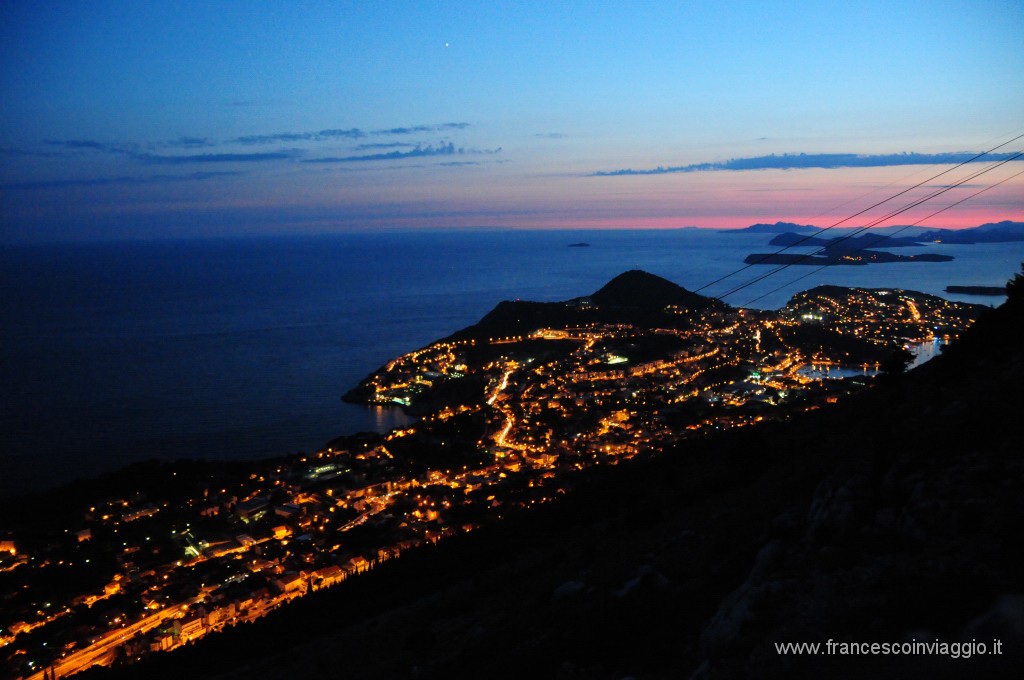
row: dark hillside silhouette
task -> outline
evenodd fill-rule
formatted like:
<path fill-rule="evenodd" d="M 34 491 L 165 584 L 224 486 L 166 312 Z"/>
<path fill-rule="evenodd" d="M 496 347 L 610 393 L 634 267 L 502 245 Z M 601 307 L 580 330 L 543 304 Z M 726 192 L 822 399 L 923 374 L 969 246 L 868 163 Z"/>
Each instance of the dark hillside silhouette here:
<path fill-rule="evenodd" d="M 1024 376 L 1022 276 L 1011 281 L 1009 302 L 985 315 L 945 356 L 838 404 L 783 423 L 737 430 L 680 444 L 656 458 L 589 472 L 573 494 L 558 502 L 406 556 L 246 627 L 121 671 L 96 671 L 83 677 L 157 677 L 592 678 L 795 678 L 1017 677 L 1024 648 L 1024 575 L 1019 562 L 1019 535 L 1024 519 L 1024 435 L 1018 427 L 1020 386 Z M 852 642 L 963 641 L 1002 641 L 1003 655 L 956 659 L 941 655 L 797 657 L 777 654 L 775 643 L 828 641 Z"/>

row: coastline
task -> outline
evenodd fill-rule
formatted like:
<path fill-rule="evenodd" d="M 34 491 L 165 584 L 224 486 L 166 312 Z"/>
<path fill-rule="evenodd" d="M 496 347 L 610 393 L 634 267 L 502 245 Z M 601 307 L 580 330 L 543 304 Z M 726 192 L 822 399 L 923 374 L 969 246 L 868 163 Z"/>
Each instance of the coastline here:
<path fill-rule="evenodd" d="M 569 250 L 565 232 L 453 231 L 417 234 L 258 238 L 189 243 L 100 244 L 22 248 L 0 254 L 0 283 L 21 293 L 5 302 L 0 337 L 7 351 L 0 396 L 10 407 L 0 417 L 10 440 L 0 458 L 6 472 L 0 494 L 9 497 L 114 470 L 144 459 L 246 460 L 311 450 L 340 433 L 385 429 L 398 410 L 377 411 L 339 402 L 339 393 L 388 360 L 476 322 L 502 299 L 564 300 L 602 285 L 609 277 L 634 264 L 694 289 L 735 269 L 746 254 L 773 235 L 732 235 L 694 229 L 673 231 L 589 231 L 573 235 L 595 247 Z M 999 305 L 1001 298 L 946 294 L 948 282 L 988 283 L 1007 279 L 1024 259 L 1024 244 L 931 245 L 933 251 L 956 256 L 949 263 L 830 268 L 799 282 L 794 289 L 825 283 L 848 286 L 887 285 L 931 293 L 953 300 Z M 791 293 L 785 289 L 757 303 L 765 308 L 778 308 Z M 740 306 L 772 287 L 753 288 L 729 301 Z M 730 280 L 707 292 L 727 291 Z M 244 277 L 225 274 L 243 267 Z"/>

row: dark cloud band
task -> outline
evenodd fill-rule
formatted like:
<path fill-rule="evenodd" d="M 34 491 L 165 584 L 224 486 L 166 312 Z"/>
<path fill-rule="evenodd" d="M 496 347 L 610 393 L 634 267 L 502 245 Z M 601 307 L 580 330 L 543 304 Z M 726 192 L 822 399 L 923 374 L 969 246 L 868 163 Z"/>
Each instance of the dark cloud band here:
<path fill-rule="evenodd" d="M 714 162 L 677 166 L 663 166 L 647 169 L 624 169 L 592 172 L 589 176 L 603 177 L 703 172 L 714 171 L 740 171 L 774 169 L 800 169 L 819 168 L 830 169 L 846 167 L 878 167 L 912 165 L 956 164 L 974 160 L 978 162 L 991 162 L 1009 159 L 1014 153 L 990 154 L 974 159 L 978 152 L 952 152 L 935 154 L 908 153 L 871 155 L 851 154 L 788 154 L 732 159 L 722 162 Z"/>
<path fill-rule="evenodd" d="M 270 152 L 266 153 L 220 153 L 185 155 L 173 155 L 139 154 L 135 157 L 148 163 L 163 164 L 217 163 L 246 163 L 285 160 L 292 158 L 293 154 L 286 152 Z"/>
<path fill-rule="evenodd" d="M 456 148 L 452 142 L 445 144 L 422 146 L 418 146 L 408 151 L 397 150 L 383 153 L 344 156 L 340 157 L 324 157 L 307 159 L 301 162 L 308 163 L 342 163 L 361 162 L 384 161 L 423 157 L 442 156 L 493 154 L 500 153 L 500 148 L 488 150 Z"/>
<path fill-rule="evenodd" d="M 340 139 L 361 139 L 371 136 L 398 136 L 414 134 L 443 132 L 454 130 L 462 130 L 470 127 L 470 123 L 460 122 L 450 122 L 440 124 L 422 125 L 365 131 L 359 128 L 341 129 L 326 129 L 314 132 L 290 132 L 265 135 L 251 135 L 234 138 L 232 142 L 249 145 L 285 142 L 318 141 L 328 141 Z"/>

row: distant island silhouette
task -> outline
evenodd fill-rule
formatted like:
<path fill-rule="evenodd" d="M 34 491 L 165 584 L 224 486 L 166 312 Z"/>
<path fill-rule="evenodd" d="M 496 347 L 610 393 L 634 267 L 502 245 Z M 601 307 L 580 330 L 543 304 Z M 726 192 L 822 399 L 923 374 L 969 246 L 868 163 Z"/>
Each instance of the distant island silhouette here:
<path fill-rule="evenodd" d="M 842 251 L 838 252 L 825 249 L 821 255 L 782 253 L 755 253 L 747 256 L 744 260 L 745 264 L 823 265 L 844 265 L 860 266 L 876 263 L 919 262 L 946 262 L 954 260 L 953 256 L 937 254 L 899 255 L 880 251 L 864 250 L 853 252 Z"/>
<path fill-rule="evenodd" d="M 1024 242 L 1024 222 L 1020 221 L 1005 220 L 1000 222 L 983 224 L 974 227 L 960 228 L 941 228 L 918 232 L 915 236 L 897 237 L 878 233 L 883 229 L 887 231 L 901 231 L 907 228 L 896 225 L 879 229 L 872 229 L 867 233 L 857 236 L 852 240 L 867 239 L 881 239 L 873 247 L 897 247 L 901 245 L 917 245 L 931 243 L 942 243 L 963 245 L 981 243 Z M 759 223 L 738 229 L 720 230 L 724 233 L 741 234 L 776 234 L 780 236 L 771 241 L 771 245 L 789 245 L 797 240 L 802 240 L 808 235 L 832 229 L 780 221 L 773 224 Z M 867 227 L 844 227 L 836 232 L 836 239 L 849 239 L 849 232 L 867 229 Z M 825 245 L 826 240 L 813 237 L 803 243 L 810 245 Z"/>
<path fill-rule="evenodd" d="M 950 285 L 945 288 L 945 292 L 953 294 L 977 295 L 986 296 L 1001 296 L 1006 295 L 1007 291 L 1006 286 L 966 286 Z"/>
<path fill-rule="evenodd" d="M 778 234 L 789 232 L 809 232 L 811 233 L 821 231 L 821 228 L 811 225 L 803 225 L 780 221 L 773 224 L 761 223 L 751 225 L 742 229 L 728 230 L 728 233 Z"/>

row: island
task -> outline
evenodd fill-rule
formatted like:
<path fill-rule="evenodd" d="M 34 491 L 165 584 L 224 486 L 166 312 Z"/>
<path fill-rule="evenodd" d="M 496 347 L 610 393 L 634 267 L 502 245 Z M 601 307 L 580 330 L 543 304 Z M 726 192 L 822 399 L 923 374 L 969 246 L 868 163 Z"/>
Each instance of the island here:
<path fill-rule="evenodd" d="M 869 250 L 853 251 L 836 251 L 826 250 L 821 255 L 807 254 L 781 253 L 754 253 L 747 256 L 744 260 L 745 264 L 817 265 L 822 266 L 848 265 L 861 266 L 876 263 L 919 262 L 946 262 L 954 260 L 953 256 L 938 254 L 898 255 L 886 252 Z"/>
<path fill-rule="evenodd" d="M 778 234 L 792 232 L 814 233 L 822 230 L 819 227 L 779 221 L 773 224 L 763 223 L 754 224 L 740 229 L 722 230 L 728 233 L 741 234 Z"/>
<path fill-rule="evenodd" d="M 987 286 L 973 285 L 969 286 L 951 285 L 945 288 L 945 292 L 952 294 L 957 294 L 983 296 L 1004 296 L 1008 293 L 1006 286 Z"/>
<path fill-rule="evenodd" d="M 589 243 L 583 242 L 579 242 L 577 243 L 573 243 L 568 245 L 568 247 L 574 248 L 589 247 L 590 245 Z"/>
<path fill-rule="evenodd" d="M 954 260 L 953 256 L 928 253 L 912 255 L 900 255 L 872 249 L 922 246 L 920 239 L 913 237 L 897 237 L 881 235 L 840 236 L 828 239 L 785 231 L 773 238 L 768 244 L 787 248 L 797 246 L 818 247 L 816 252 L 803 254 L 780 252 L 750 254 L 744 260 L 744 264 L 795 265 L 814 265 L 823 266 L 846 265 L 861 266 L 874 263 L 914 262 L 945 262 Z"/>
<path fill-rule="evenodd" d="M 785 232 L 776 236 L 770 241 L 768 245 L 787 246 L 801 245 L 827 248 L 831 250 L 849 252 L 862 250 L 870 248 L 887 248 L 921 246 L 922 240 L 912 237 L 898 237 L 874 234 L 867 234 L 854 236 L 846 235 L 829 238 L 803 235 L 792 232 Z"/>

